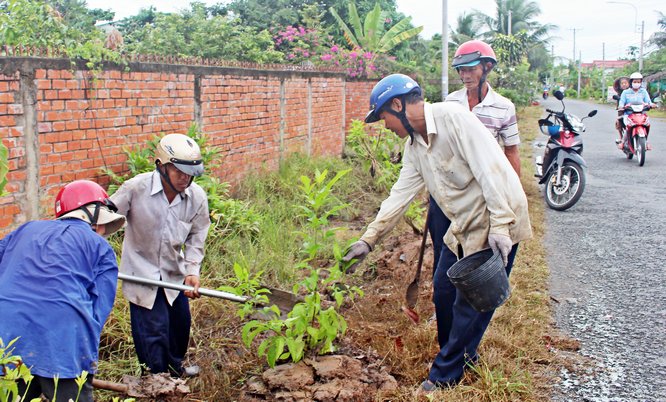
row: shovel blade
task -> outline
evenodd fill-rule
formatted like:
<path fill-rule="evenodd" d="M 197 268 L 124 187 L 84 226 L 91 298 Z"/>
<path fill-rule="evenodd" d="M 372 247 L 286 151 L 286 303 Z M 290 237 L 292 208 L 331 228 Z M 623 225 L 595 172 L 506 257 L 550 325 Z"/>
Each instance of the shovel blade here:
<path fill-rule="evenodd" d="M 303 301 L 303 298 L 299 296 L 289 292 L 274 288 L 270 287 L 265 287 L 271 292 L 267 296 L 270 304 L 276 305 L 281 311 L 286 312 L 290 312 L 296 304 Z"/>
<path fill-rule="evenodd" d="M 416 306 L 418 300 L 419 290 L 419 281 L 414 281 L 409 284 L 405 294 L 405 299 L 406 305 L 409 309 L 413 310 Z"/>

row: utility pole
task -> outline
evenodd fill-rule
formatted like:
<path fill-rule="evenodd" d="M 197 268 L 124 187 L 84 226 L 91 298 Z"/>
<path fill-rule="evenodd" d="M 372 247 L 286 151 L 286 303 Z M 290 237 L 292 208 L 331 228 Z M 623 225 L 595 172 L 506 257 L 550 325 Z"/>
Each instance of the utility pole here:
<path fill-rule="evenodd" d="M 442 97 L 442 102 L 448 95 L 448 28 L 448 7 L 447 0 L 442 0 L 442 78 L 441 83 L 442 87 L 441 91 Z"/>
<path fill-rule="evenodd" d="M 643 68 L 643 59 L 644 39 L 644 21 L 643 19 L 641 26 L 640 48 L 639 55 L 639 65 L 638 69 L 640 73 L 641 72 Z"/>
<path fill-rule="evenodd" d="M 508 35 L 512 35 L 512 12 L 510 9 L 508 12 L 508 28 L 507 33 Z"/>

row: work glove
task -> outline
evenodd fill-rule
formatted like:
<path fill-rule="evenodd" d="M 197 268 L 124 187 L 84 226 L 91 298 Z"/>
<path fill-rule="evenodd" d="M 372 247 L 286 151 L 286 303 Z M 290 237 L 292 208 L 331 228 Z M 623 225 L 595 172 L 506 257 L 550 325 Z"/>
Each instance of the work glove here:
<path fill-rule="evenodd" d="M 369 253 L 371 249 L 368 243 L 362 240 L 358 240 L 349 247 L 346 254 L 342 259 L 343 262 L 348 262 L 353 259 L 357 260 L 347 269 L 347 273 L 353 273 L 358 265 Z"/>
<path fill-rule="evenodd" d="M 488 243 L 493 252 L 499 252 L 502 257 L 505 268 L 508 263 L 508 256 L 511 251 L 513 245 L 510 236 L 505 235 L 501 234 L 490 233 L 488 236 Z"/>

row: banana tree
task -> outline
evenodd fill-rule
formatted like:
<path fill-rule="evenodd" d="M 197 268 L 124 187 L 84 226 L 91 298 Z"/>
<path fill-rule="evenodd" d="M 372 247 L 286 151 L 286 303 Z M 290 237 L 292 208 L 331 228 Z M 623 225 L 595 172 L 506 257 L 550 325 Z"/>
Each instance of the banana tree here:
<path fill-rule="evenodd" d="M 411 17 L 405 18 L 399 21 L 385 32 L 384 24 L 387 20 L 381 17 L 385 14 L 381 9 L 379 3 L 376 3 L 374 9 L 365 16 L 363 25 L 353 0 L 348 3 L 348 11 L 351 28 L 339 15 L 332 6 L 329 10 L 338 23 L 349 45 L 353 48 L 359 48 L 376 55 L 387 53 L 400 44 L 417 35 L 423 30 L 422 26 L 415 28 L 411 27 Z"/>

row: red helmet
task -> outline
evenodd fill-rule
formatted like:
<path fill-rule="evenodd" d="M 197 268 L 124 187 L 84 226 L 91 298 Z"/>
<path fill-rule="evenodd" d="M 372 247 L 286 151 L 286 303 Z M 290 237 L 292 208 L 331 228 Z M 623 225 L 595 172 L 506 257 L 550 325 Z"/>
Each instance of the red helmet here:
<path fill-rule="evenodd" d="M 491 46 L 484 42 L 479 40 L 470 40 L 459 46 L 455 53 L 452 63 L 452 67 L 454 68 L 470 66 L 475 66 L 485 59 L 496 65 L 497 61 L 496 56 Z"/>
<path fill-rule="evenodd" d="M 97 183 L 87 180 L 77 180 L 65 185 L 58 193 L 55 200 L 55 214 L 56 218 L 89 204 L 96 203 L 106 206 L 111 210 L 115 212 L 117 209 L 104 189 Z"/>

